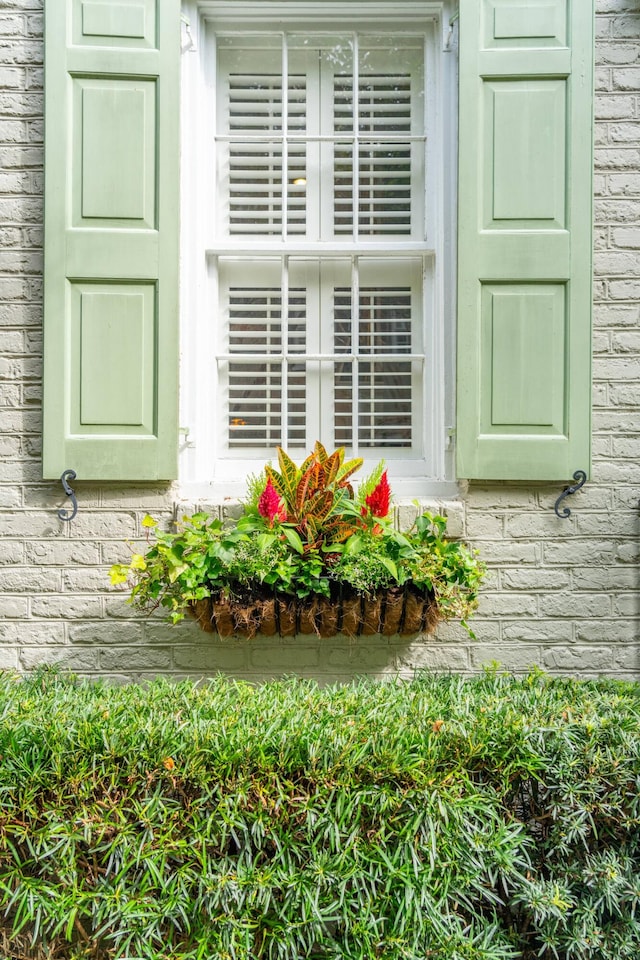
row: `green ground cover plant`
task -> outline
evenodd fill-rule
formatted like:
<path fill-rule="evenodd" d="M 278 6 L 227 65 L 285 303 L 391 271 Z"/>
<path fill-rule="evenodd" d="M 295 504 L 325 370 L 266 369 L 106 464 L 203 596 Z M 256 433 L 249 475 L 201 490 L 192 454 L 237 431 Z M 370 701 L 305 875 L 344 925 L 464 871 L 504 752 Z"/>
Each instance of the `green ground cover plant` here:
<path fill-rule="evenodd" d="M 26 679 L 0 675 L 0 895 L 5 956 L 161 960 L 321 960 L 508 960 L 622 960 L 640 955 L 640 687 L 610 680 L 573 682 L 535 673 L 519 680 L 494 671 L 476 679 L 424 676 L 409 682 L 367 682 L 325 689 L 295 679 L 255 686 L 220 678 L 205 684 L 155 682 L 147 687 L 88 684 L 47 672 Z"/>

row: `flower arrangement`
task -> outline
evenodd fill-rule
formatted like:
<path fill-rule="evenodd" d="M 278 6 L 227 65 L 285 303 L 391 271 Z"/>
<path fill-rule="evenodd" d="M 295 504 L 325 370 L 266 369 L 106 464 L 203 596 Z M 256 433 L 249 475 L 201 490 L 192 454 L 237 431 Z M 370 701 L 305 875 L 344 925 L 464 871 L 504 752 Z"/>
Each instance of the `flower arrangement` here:
<path fill-rule="evenodd" d="M 324 637 L 336 634 L 408 634 L 431 630 L 439 619 L 460 618 L 464 624 L 477 605 L 477 593 L 484 571 L 483 563 L 463 543 L 445 539 L 446 518 L 428 513 L 421 514 L 407 533 L 395 529 L 391 511 L 391 491 L 383 462 L 355 489 L 350 480 L 363 463 L 359 457 L 346 461 L 343 448 L 329 454 L 319 441 L 300 467 L 279 447 L 277 468 L 268 464 L 260 475 L 250 478 L 241 517 L 229 525 L 202 512 L 184 519 L 178 532 L 162 532 L 153 518 L 146 516 L 143 523 L 155 536 L 145 555 L 134 554 L 129 564 L 115 564 L 111 570 L 112 584 L 130 583 L 132 602 L 143 607 L 166 607 L 174 623 L 191 613 L 205 630 L 231 635 L 318 633 Z"/>

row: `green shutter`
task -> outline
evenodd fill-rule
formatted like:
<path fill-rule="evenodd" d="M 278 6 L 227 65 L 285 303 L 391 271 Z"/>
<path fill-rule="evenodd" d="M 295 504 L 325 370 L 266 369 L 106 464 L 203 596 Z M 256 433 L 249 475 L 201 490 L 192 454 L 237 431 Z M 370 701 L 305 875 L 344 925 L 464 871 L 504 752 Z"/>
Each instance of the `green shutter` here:
<path fill-rule="evenodd" d="M 458 476 L 467 478 L 560 480 L 570 478 L 576 469 L 589 470 L 590 461 L 593 33 L 594 15 L 592 0 L 460 0 L 460 71 L 457 410 Z"/>
<path fill-rule="evenodd" d="M 45 0 L 45 302 L 43 472 L 46 478 L 59 477 L 64 469 L 74 469 L 79 479 L 172 479 L 177 473 L 178 249 L 180 0 Z"/>

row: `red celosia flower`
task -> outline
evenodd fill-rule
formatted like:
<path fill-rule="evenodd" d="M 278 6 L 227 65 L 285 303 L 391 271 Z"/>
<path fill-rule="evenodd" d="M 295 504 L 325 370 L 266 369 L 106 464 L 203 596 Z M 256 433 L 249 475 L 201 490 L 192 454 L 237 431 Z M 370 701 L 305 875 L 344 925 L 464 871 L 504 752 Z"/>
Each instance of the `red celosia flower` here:
<path fill-rule="evenodd" d="M 281 521 L 286 520 L 286 509 L 270 478 L 269 478 L 265 487 L 258 501 L 258 511 L 262 517 L 268 520 L 270 527 L 276 519 Z"/>
<path fill-rule="evenodd" d="M 375 517 L 385 517 L 389 514 L 390 500 L 390 489 L 387 476 L 387 472 L 385 469 L 375 489 L 364 499 L 371 512 L 371 515 Z"/>

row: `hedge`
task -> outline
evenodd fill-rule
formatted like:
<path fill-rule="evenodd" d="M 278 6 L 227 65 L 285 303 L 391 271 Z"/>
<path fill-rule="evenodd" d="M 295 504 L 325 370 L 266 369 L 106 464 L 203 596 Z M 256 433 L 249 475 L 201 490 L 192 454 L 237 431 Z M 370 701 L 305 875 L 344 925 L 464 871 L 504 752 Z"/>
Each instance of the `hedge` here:
<path fill-rule="evenodd" d="M 47 672 L 28 678 L 0 676 L 0 895 L 6 956 L 223 960 L 326 958 L 402 960 L 619 959 L 640 956 L 640 686 L 620 682 L 559 680 L 537 673 L 518 679 L 492 671 L 477 679 L 426 675 L 409 682 L 373 682 L 325 688 L 293 679 L 256 686 L 220 678 L 206 684 L 156 682 L 146 687 L 90 684 Z"/>

